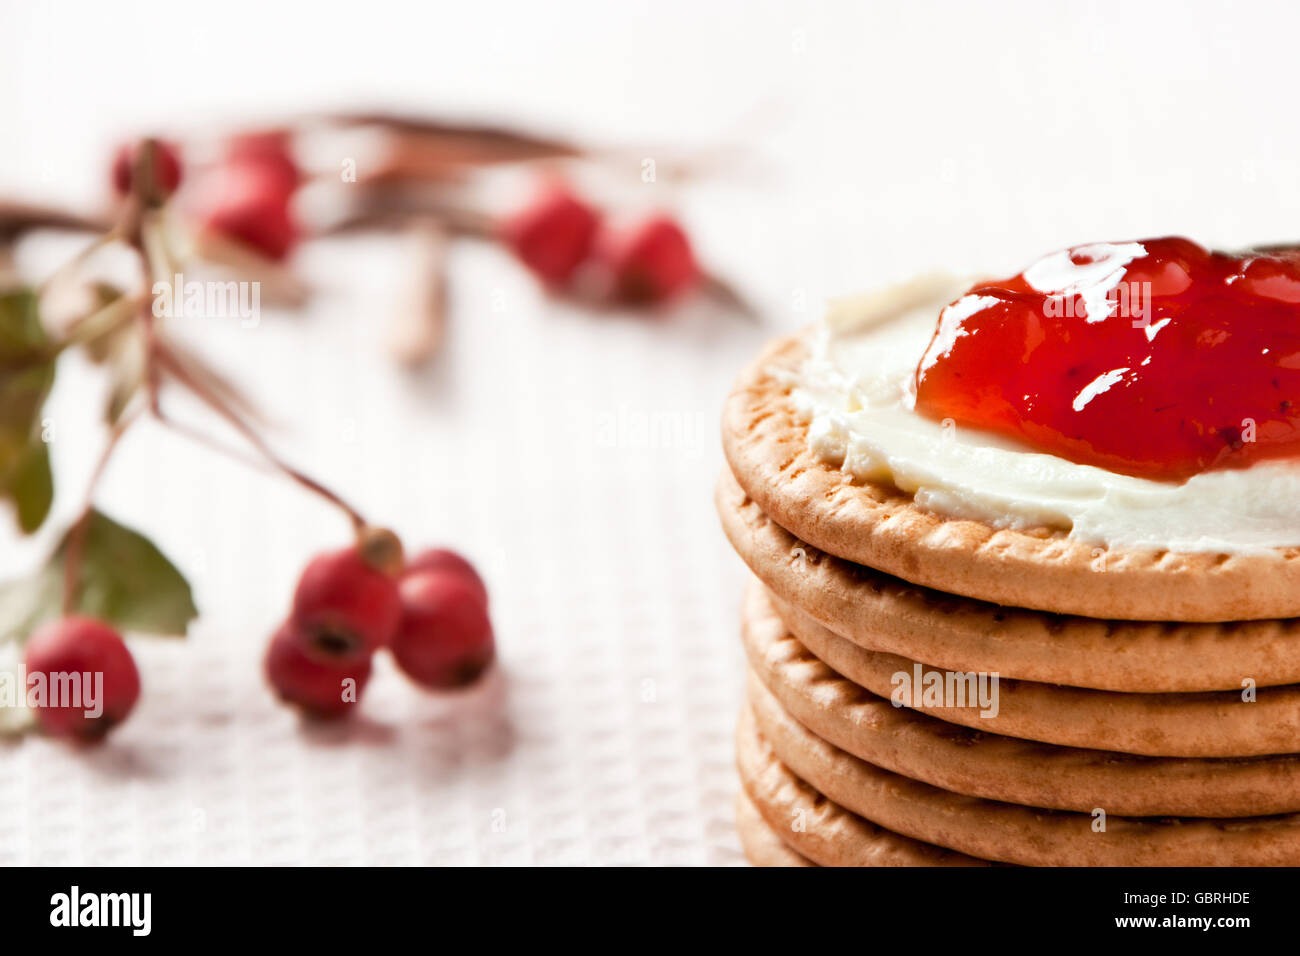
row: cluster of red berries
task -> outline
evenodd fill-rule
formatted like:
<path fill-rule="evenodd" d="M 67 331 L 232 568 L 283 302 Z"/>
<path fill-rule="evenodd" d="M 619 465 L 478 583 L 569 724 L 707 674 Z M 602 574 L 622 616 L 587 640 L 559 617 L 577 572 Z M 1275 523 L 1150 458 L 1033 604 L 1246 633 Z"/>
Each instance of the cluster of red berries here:
<path fill-rule="evenodd" d="M 498 222 L 497 236 L 550 291 L 571 289 L 580 270 L 598 279 L 594 286 L 611 301 L 640 306 L 664 303 L 681 295 L 699 283 L 702 273 L 686 233 L 672 217 L 662 213 L 612 226 L 597 207 L 558 179 L 546 179 L 531 201 Z M 219 162 L 200 171 L 190 206 L 201 234 L 232 241 L 273 261 L 283 261 L 302 237 L 291 203 L 304 178 L 293 154 L 289 132 L 247 133 L 226 140 Z M 167 198 L 181 186 L 183 168 L 177 145 L 160 141 L 155 149 L 153 178 L 160 198 Z M 119 196 L 130 194 L 140 147 L 138 143 L 120 147 L 112 167 L 112 183 Z"/>
<path fill-rule="evenodd" d="M 366 548 L 352 547 L 318 556 L 309 563 L 295 589 L 291 614 L 271 639 L 265 662 L 267 677 L 279 696 L 308 714 L 324 718 L 345 714 L 359 699 L 368 680 L 375 651 L 388 647 L 402 671 L 418 684 L 433 691 L 465 687 L 483 674 L 494 660 L 494 639 L 488 611 L 488 596 L 482 579 L 467 559 L 448 549 L 429 550 L 404 563 L 375 558 Z M 71 616 L 49 622 L 34 633 L 26 644 L 25 665 L 29 688 L 37 674 L 45 691 L 33 700 L 35 719 L 47 734 L 89 741 L 99 739 L 129 715 L 140 695 L 140 679 L 133 657 L 118 631 L 91 617 Z M 400 546 L 380 553 L 400 555 Z"/>
<path fill-rule="evenodd" d="M 614 300 L 633 305 L 651 305 L 666 302 L 689 290 L 700 279 L 700 270 L 688 239 L 680 225 L 667 215 L 657 214 L 622 227 L 607 226 L 599 210 L 562 182 L 548 181 L 528 204 L 502 220 L 498 228 L 502 241 L 527 268 L 553 292 L 569 288 L 582 267 L 589 266 L 598 273 Z"/>
<path fill-rule="evenodd" d="M 242 134 L 226 141 L 219 162 L 203 170 L 193 185 L 193 213 L 200 232 L 237 243 L 277 263 L 285 259 L 299 241 L 301 231 L 293 213 L 292 200 L 303 178 L 292 151 L 289 134 L 276 132 Z M 162 198 L 167 198 L 181 185 L 183 169 L 178 146 L 160 141 L 155 152 L 154 180 Z M 123 197 L 132 191 L 132 180 L 140 147 L 138 143 L 120 147 L 111 168 L 114 190 Z"/>
<path fill-rule="evenodd" d="M 423 552 L 410 561 L 394 561 L 367 553 L 366 547 L 351 547 L 316 556 L 303 572 L 296 588 L 289 618 L 272 636 L 265 663 L 268 680 L 281 698 L 313 717 L 331 717 L 345 714 L 360 698 L 371 672 L 373 654 L 384 647 L 390 650 L 401 670 L 419 685 L 431 690 L 455 689 L 472 683 L 489 667 L 495 655 L 486 588 L 472 564 L 454 552 L 443 548 Z"/>

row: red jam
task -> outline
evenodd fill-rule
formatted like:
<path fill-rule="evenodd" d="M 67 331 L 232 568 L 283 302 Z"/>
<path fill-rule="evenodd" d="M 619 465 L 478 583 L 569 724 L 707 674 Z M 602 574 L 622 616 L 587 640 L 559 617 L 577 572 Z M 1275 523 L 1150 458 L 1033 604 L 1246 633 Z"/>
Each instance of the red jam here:
<path fill-rule="evenodd" d="M 1245 467 L 1259 460 L 1300 455 L 1300 248 L 1232 256 L 1207 250 L 1182 237 L 1075 247 L 1045 258 L 1011 279 L 979 285 L 945 309 L 915 376 L 917 410 L 929 417 L 996 432 L 1071 461 L 1151 479 L 1178 481 L 1210 469 Z"/>

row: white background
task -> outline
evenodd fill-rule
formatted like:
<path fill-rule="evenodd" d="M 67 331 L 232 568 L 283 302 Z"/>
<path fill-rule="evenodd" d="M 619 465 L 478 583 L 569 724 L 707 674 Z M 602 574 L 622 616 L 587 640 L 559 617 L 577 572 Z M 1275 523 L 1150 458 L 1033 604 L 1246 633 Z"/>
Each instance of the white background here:
<path fill-rule="evenodd" d="M 484 688 L 455 699 L 425 697 L 384 664 L 366 695 L 364 718 L 340 729 L 304 730 L 262 687 L 258 657 L 309 554 L 343 542 L 347 529 L 335 515 L 285 484 L 216 459 L 150 427 L 124 444 L 99 497 L 106 511 L 148 532 L 191 577 L 203 615 L 184 644 L 135 639 L 146 689 L 138 712 L 103 748 L 84 752 L 35 737 L 0 746 L 0 862 L 732 863 L 740 859 L 731 826 L 730 738 L 743 670 L 735 634 L 741 563 L 727 551 L 710 510 L 718 410 L 729 380 L 765 336 L 811 319 L 824 299 L 936 267 L 1012 273 L 1041 252 L 1077 242 L 1179 233 L 1219 246 L 1297 239 L 1296 7 L 1221 3 L 821 4 L 790 3 L 452 4 L 95 3 L 40 6 L 3 0 L 0 192 L 64 203 L 98 202 L 110 145 L 131 131 L 192 130 L 316 107 L 385 106 L 528 125 L 600 142 L 700 147 L 741 140 L 752 148 L 711 182 L 678 193 L 625 174 L 638 203 L 676 203 L 705 257 L 765 306 L 765 330 L 691 307 L 666 320 L 592 316 L 550 303 L 496 251 L 466 246 L 454 255 L 452 337 L 437 366 L 412 380 L 389 364 L 379 339 L 403 275 L 403 249 L 378 241 L 314 245 L 299 257 L 320 292 L 305 315 L 267 314 L 255 331 L 209 320 L 175 328 L 240 380 L 279 424 L 274 442 L 414 545 L 450 542 L 479 559 L 488 575 L 504 667 Z M 52 530 L 73 515 L 101 436 L 93 428 L 102 382 L 75 363 L 64 366 L 52 411 L 60 491 Z M 2 532 L 0 571 L 16 575 L 36 562 L 47 544 Z M 39 268 L 56 250 L 37 242 L 24 257 Z"/>

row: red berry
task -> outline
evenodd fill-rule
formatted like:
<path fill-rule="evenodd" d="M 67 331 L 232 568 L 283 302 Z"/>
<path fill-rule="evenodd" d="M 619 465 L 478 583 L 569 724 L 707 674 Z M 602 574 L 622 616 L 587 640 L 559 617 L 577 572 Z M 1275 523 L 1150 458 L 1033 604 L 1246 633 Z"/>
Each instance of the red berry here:
<path fill-rule="evenodd" d="M 299 230 L 291 208 L 292 188 L 286 185 L 281 172 L 249 163 L 235 162 L 221 167 L 201 182 L 199 190 L 200 223 L 204 230 L 246 245 L 267 258 L 278 261 L 286 257 L 299 239 Z"/>
<path fill-rule="evenodd" d="M 471 562 L 458 553 L 450 549 L 439 548 L 423 551 L 407 562 L 404 577 L 425 572 L 443 572 L 460 576 L 470 583 L 482 603 L 487 606 L 488 598 L 486 587 L 481 577 Z"/>
<path fill-rule="evenodd" d="M 529 203 L 505 219 L 500 225 L 500 237 L 521 262 L 546 284 L 553 288 L 566 285 L 591 252 L 599 225 L 599 214 L 562 185 L 554 184 L 547 187 Z"/>
<path fill-rule="evenodd" d="M 305 642 L 306 651 L 323 660 L 368 658 L 373 652 L 389 643 L 398 626 L 401 615 L 401 602 L 396 579 L 367 563 L 355 546 L 317 556 L 310 562 L 299 580 L 293 599 L 292 620 Z"/>
<path fill-rule="evenodd" d="M 306 638 L 292 622 L 286 622 L 272 637 L 265 659 L 265 670 L 268 681 L 281 699 L 313 716 L 334 717 L 344 714 L 358 702 L 371 673 L 372 663 L 369 655 L 347 659 L 322 660 L 305 651 Z"/>
<path fill-rule="evenodd" d="M 299 186 L 302 179 L 301 172 L 293 152 L 291 135 L 283 130 L 240 134 L 230 139 L 226 145 L 226 160 L 235 165 L 246 165 L 257 168 L 280 183 L 286 192 L 291 192 Z"/>
<path fill-rule="evenodd" d="M 472 582 L 462 575 L 443 571 L 419 573 L 404 578 L 400 586 L 403 614 L 401 624 L 390 646 L 398 665 L 414 680 L 429 689 L 449 689 L 469 685 L 487 669 L 494 657 L 493 634 L 487 610 Z"/>
<path fill-rule="evenodd" d="M 154 171 L 154 178 L 164 198 L 175 192 L 182 180 L 182 168 L 177 145 L 158 141 L 154 156 L 156 167 Z M 119 196 L 126 196 L 131 192 L 134 169 L 140 153 L 141 142 L 120 145 L 115 155 L 112 170 L 112 181 L 114 189 Z"/>
<path fill-rule="evenodd" d="M 29 692 L 33 688 L 32 675 L 42 674 L 45 691 L 35 710 L 37 722 L 50 734 L 96 740 L 128 716 L 139 696 L 140 680 L 132 655 L 118 632 L 100 621 L 83 617 L 68 617 L 48 623 L 33 634 L 26 647 L 26 666 Z M 87 710 L 98 712 L 98 716 L 87 716 Z"/>
<path fill-rule="evenodd" d="M 602 255 L 613 276 L 615 294 L 619 300 L 633 304 L 651 304 L 664 302 L 688 290 L 699 278 L 699 269 L 686 234 L 673 219 L 662 215 L 648 219 L 625 231 L 607 236 L 602 245 Z"/>

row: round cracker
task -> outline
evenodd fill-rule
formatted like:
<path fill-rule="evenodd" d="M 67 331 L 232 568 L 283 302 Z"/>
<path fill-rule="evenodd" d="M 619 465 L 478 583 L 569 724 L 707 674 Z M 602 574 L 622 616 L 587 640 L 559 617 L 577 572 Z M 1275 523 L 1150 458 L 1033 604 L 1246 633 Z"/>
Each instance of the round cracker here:
<path fill-rule="evenodd" d="M 813 867 L 817 865 L 786 845 L 762 818 L 747 795 L 742 790 L 736 798 L 736 821 L 737 829 L 746 858 L 755 866 L 768 867 Z"/>
<path fill-rule="evenodd" d="M 769 744 L 757 734 L 752 715 L 744 708 L 737 729 L 737 764 L 745 792 L 768 827 L 799 854 L 819 865 L 878 867 L 917 866 L 988 866 L 987 862 L 901 836 L 847 811 L 828 800 L 789 771 L 776 758 Z"/>
<path fill-rule="evenodd" d="M 831 669 L 794 637 L 760 591 L 747 593 L 742 628 L 750 669 L 750 702 L 760 724 L 773 707 L 782 709 L 817 736 L 870 763 L 953 792 L 1036 807 L 1089 812 L 1099 805 L 1124 816 L 1253 816 L 1300 811 L 1300 755 L 1246 758 L 1151 758 L 1045 744 L 960 727 L 890 703 Z"/>
<path fill-rule="evenodd" d="M 787 376 L 800 367 L 806 352 L 799 335 L 774 340 L 739 378 L 724 406 L 722 435 L 725 455 L 738 482 L 769 516 L 798 537 L 824 551 L 934 589 L 1006 605 L 1096 618 L 1156 621 L 1215 622 L 1300 616 L 1300 548 L 1274 549 L 1266 553 L 1238 555 L 1110 548 L 1078 540 L 1057 529 L 1002 530 L 982 521 L 950 518 L 920 509 L 910 495 L 890 486 L 860 481 L 813 455 L 806 438 L 807 426 L 796 419 Z"/>
<path fill-rule="evenodd" d="M 1294 866 L 1300 863 L 1300 814 L 1216 819 L 1192 818 L 1138 818 L 1112 814 L 1103 803 L 1090 814 L 1040 809 L 953 793 L 875 766 L 831 745 L 778 708 L 776 720 L 765 726 L 771 735 L 764 738 L 778 761 L 806 784 L 843 808 L 893 832 L 983 859 L 1033 866 Z"/>
<path fill-rule="evenodd" d="M 953 670 L 998 672 L 1004 676 L 1041 682 L 1124 692 L 1189 692 L 1240 689 L 1247 678 L 1260 687 L 1300 683 L 1300 621 L 1258 621 L 1227 624 L 1183 624 L 1105 621 L 1010 608 L 927 589 L 826 553 L 799 539 L 771 519 L 725 469 L 716 486 L 715 501 L 725 533 L 746 564 L 774 594 L 794 605 L 832 631 L 868 649 L 892 653 Z"/>
<path fill-rule="evenodd" d="M 985 674 L 985 688 L 993 705 L 984 710 L 972 685 L 961 678 L 979 679 L 978 672 L 955 673 L 892 654 L 869 651 L 835 634 L 787 603 L 771 597 L 771 605 L 795 637 L 830 668 L 874 694 L 893 701 L 896 675 L 905 675 L 914 689 L 911 695 L 899 694 L 900 702 L 939 719 L 992 733 L 1053 744 L 1149 756 L 1182 757 L 1248 757 L 1293 753 L 1300 741 L 1300 685 L 1260 688 L 1248 702 L 1241 692 L 1212 692 L 1192 694 L 1126 694 L 999 678 L 995 687 Z M 935 679 L 961 693 L 967 702 L 959 706 L 926 705 L 920 697 L 925 679 Z"/>

